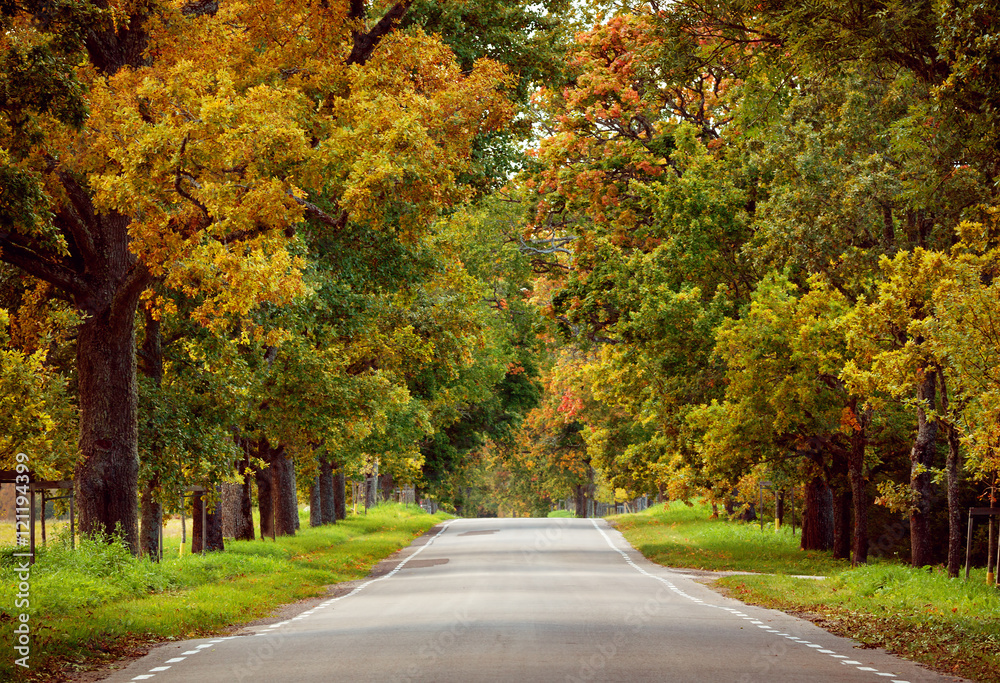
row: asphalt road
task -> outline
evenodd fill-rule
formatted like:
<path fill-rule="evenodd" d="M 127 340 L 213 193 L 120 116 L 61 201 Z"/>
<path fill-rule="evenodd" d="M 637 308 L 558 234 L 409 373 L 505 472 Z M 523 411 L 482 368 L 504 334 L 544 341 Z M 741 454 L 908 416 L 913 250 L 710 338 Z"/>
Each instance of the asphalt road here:
<path fill-rule="evenodd" d="M 806 621 L 725 598 L 681 573 L 647 562 L 602 520 L 540 519 L 462 519 L 446 523 L 399 555 L 397 567 L 376 579 L 359 583 L 352 593 L 320 603 L 287 620 L 247 630 L 246 635 L 166 644 L 105 680 L 110 682 L 145 681 L 156 683 L 284 682 L 507 681 L 522 683 L 537 681 L 804 682 L 915 683 L 962 680 L 942 676 L 878 650 L 858 649 L 852 641 L 834 636 Z"/>

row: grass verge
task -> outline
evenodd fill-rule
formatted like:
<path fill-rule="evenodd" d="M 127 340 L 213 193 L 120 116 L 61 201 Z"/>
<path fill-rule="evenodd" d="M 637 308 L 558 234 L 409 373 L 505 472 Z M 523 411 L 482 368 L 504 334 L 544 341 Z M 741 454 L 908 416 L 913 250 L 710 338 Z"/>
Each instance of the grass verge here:
<path fill-rule="evenodd" d="M 832 632 L 871 647 L 879 647 L 939 670 L 986 683 L 1000 683 L 1000 589 L 986 585 L 984 569 L 973 573 L 971 580 L 949 579 L 940 567 L 930 571 L 879 561 L 854 569 L 824 553 L 799 551 L 797 536 L 758 526 L 708 519 L 710 510 L 706 506 L 682 507 L 676 504 L 670 509 L 659 506 L 646 512 L 614 518 L 614 522 L 630 542 L 648 558 L 662 565 L 717 570 L 757 571 L 763 574 L 722 577 L 714 587 L 744 602 L 786 611 L 807 618 Z M 793 575 L 823 575 L 823 580 L 797 578 Z"/>
<path fill-rule="evenodd" d="M 447 516 L 425 514 L 419 507 L 387 504 L 330 526 L 309 528 L 305 522 L 297 536 L 255 542 L 227 542 L 225 552 L 177 557 L 170 552 L 160 564 L 132 557 L 122 545 L 86 542 L 74 551 L 55 545 L 40 555 L 30 574 L 30 611 L 31 641 L 30 670 L 17 667 L 10 649 L 0 661 L 0 681 L 60 681 L 73 671 L 86 669 L 128 655 L 141 646 L 160 641 L 206 636 L 229 626 L 261 618 L 280 605 L 325 594 L 328 585 L 364 577 L 376 563 L 404 546 Z M 0 559 L 0 640 L 11 644 L 20 609 L 14 609 L 18 583 L 9 549 Z"/>
<path fill-rule="evenodd" d="M 675 503 L 668 507 L 659 504 L 640 513 L 611 517 L 612 521 L 633 546 L 654 562 L 667 566 L 715 570 L 751 571 L 755 572 L 828 576 L 849 567 L 849 562 L 833 559 L 829 553 L 812 551 L 804 552 L 799 549 L 799 538 L 787 525 L 777 532 L 771 524 L 763 526 L 708 518 L 712 510 L 706 505 L 687 506 L 681 503 Z"/>
<path fill-rule="evenodd" d="M 747 602 L 798 614 L 839 635 L 849 637 L 867 646 L 881 648 L 944 672 L 956 674 L 983 683 L 1000 682 L 1000 591 L 995 587 L 986 585 L 982 571 L 968 581 L 948 578 L 939 568 L 931 572 L 900 565 L 874 564 L 849 570 L 822 581 L 813 581 L 784 576 L 734 576 L 721 578 L 718 582 L 731 596 Z"/>

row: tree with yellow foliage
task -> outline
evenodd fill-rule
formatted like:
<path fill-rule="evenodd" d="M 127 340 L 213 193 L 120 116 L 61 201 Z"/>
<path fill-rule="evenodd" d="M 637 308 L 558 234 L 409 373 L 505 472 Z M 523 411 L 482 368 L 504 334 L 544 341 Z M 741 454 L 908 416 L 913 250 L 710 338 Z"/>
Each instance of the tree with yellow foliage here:
<path fill-rule="evenodd" d="M 21 96 L 0 102 L 0 259 L 50 284 L 70 299 L 83 318 L 77 334 L 81 462 L 76 473 L 81 529 L 86 532 L 121 530 L 127 544 L 136 549 L 137 425 L 136 419 L 135 320 L 141 301 L 159 312 L 170 309 L 169 301 L 149 294 L 153 284 L 200 298 L 190 317 L 210 327 L 264 302 L 283 303 L 307 290 L 301 275 L 304 262 L 296 250 L 303 229 L 337 231 L 350 220 L 417 236 L 437 210 L 468 193 L 455 179 L 468 162 L 473 137 L 500 125 L 510 117 L 510 104 L 499 90 L 507 78 L 498 64 L 483 60 L 465 74 L 440 40 L 417 31 L 394 31 L 412 2 L 399 1 L 374 18 L 366 2 L 141 2 L 28 3 L 4 6 L 0 41 L 5 77 Z"/>

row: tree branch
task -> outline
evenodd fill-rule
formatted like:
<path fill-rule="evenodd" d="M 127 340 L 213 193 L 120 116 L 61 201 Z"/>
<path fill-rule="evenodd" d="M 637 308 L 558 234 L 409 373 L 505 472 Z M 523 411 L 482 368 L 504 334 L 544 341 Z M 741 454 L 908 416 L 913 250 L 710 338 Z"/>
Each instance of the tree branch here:
<path fill-rule="evenodd" d="M 346 211 L 342 211 L 341 215 L 337 217 L 332 216 L 324 211 L 314 204 L 300 198 L 289 192 L 288 194 L 301 206 L 305 209 L 305 214 L 309 217 L 319 222 L 339 230 L 344 228 L 348 219 L 348 215 Z"/>
<path fill-rule="evenodd" d="M 23 270 L 33 276 L 51 284 L 64 291 L 76 297 L 85 295 L 89 292 L 89 288 L 79 274 L 63 265 L 47 259 L 30 248 L 14 242 L 9 233 L 0 233 L 0 260 Z"/>
<path fill-rule="evenodd" d="M 184 15 L 191 16 L 204 16 L 208 15 L 213 16 L 217 13 L 219 5 L 218 0 L 192 0 L 182 7 L 181 11 Z"/>
<path fill-rule="evenodd" d="M 147 267 L 139 261 L 135 261 L 128 273 L 123 284 L 116 291 L 112 302 L 110 314 L 113 319 L 123 316 L 134 315 L 136 303 L 142 293 L 154 280 Z"/>
<path fill-rule="evenodd" d="M 354 41 L 353 48 L 346 61 L 347 65 L 357 64 L 364 65 L 368 60 L 381 40 L 392 31 L 401 20 L 412 4 L 414 0 L 401 0 L 388 10 L 384 16 L 366 33 L 356 30 L 353 37 Z M 366 14 L 365 3 L 359 0 L 351 0 L 350 17 L 360 23 Z"/>
<path fill-rule="evenodd" d="M 93 224 L 95 216 L 90 196 L 70 173 L 66 171 L 59 171 L 57 175 L 70 201 L 70 205 L 59 214 L 64 216 L 66 230 L 72 238 L 85 264 L 94 262 L 99 256 L 88 226 Z"/>
<path fill-rule="evenodd" d="M 575 236 L 566 236 L 568 237 L 541 239 L 534 239 L 527 242 L 522 238 L 518 237 L 519 247 L 519 251 L 525 254 L 540 255 L 547 255 L 556 253 L 571 254 L 570 250 L 564 246 L 579 238 Z M 532 246 L 534 244 L 547 244 L 551 246 L 543 248 Z"/>

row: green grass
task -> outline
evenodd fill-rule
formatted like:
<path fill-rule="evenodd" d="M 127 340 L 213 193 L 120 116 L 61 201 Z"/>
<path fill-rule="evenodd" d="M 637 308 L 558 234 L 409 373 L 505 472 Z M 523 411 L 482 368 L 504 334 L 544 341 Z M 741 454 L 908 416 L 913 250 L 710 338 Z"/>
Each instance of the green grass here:
<path fill-rule="evenodd" d="M 226 552 L 201 555 L 177 554 L 179 539 L 169 539 L 162 564 L 134 558 L 120 545 L 84 541 L 75 551 L 55 543 L 41 552 L 31 572 L 31 670 L 26 672 L 15 666 L 9 653 L 0 660 L 0 680 L 62 680 L 64 672 L 119 658 L 144 644 L 166 640 L 202 636 L 265 616 L 279 605 L 324 594 L 330 584 L 365 577 L 375 563 L 410 543 L 412 539 L 446 517 L 428 515 L 417 507 L 392 504 L 377 507 L 332 526 L 309 528 L 306 520 L 297 536 L 249 542 L 226 541 Z M 10 549 L 0 554 L 0 639 L 10 644 L 19 610 L 14 609 L 17 587 Z"/>
<path fill-rule="evenodd" d="M 851 569 L 845 562 L 832 560 L 827 553 L 801 551 L 789 528 L 777 533 L 769 527 L 710 519 L 708 506 L 688 507 L 675 503 L 669 509 L 659 506 L 646 512 L 612 518 L 628 540 L 648 558 L 666 566 L 763 572 L 758 575 L 739 575 L 720 578 L 714 586 L 742 601 L 801 614 L 827 629 L 873 647 L 880 647 L 943 671 L 983 682 L 1000 683 L 1000 589 L 985 584 L 985 570 L 974 571 L 971 580 L 949 579 L 941 569 L 920 570 L 888 562 L 878 562 Z M 795 574 L 827 576 L 822 580 L 795 578 Z"/>
<path fill-rule="evenodd" d="M 575 514 L 567 510 L 556 510 L 548 512 L 547 518 L 574 518 Z"/>
<path fill-rule="evenodd" d="M 833 559 L 829 553 L 799 550 L 799 538 L 787 525 L 779 531 L 767 523 L 762 530 L 759 524 L 713 519 L 709 519 L 711 508 L 705 505 L 688 506 L 675 502 L 668 507 L 657 505 L 639 513 L 617 516 L 609 518 L 635 548 L 655 562 L 667 566 L 715 570 L 729 570 L 787 574 L 828 575 L 844 570 L 850 563 Z"/>
<path fill-rule="evenodd" d="M 781 576 L 732 576 L 719 581 L 735 598 L 787 611 L 807 612 L 823 627 L 873 647 L 880 647 L 945 672 L 954 673 L 982 682 L 1000 682 L 1000 589 L 985 584 L 985 570 L 976 571 L 967 583 L 962 579 L 951 579 L 940 569 L 933 571 L 889 564 L 873 564 L 852 569 L 820 582 Z"/>

